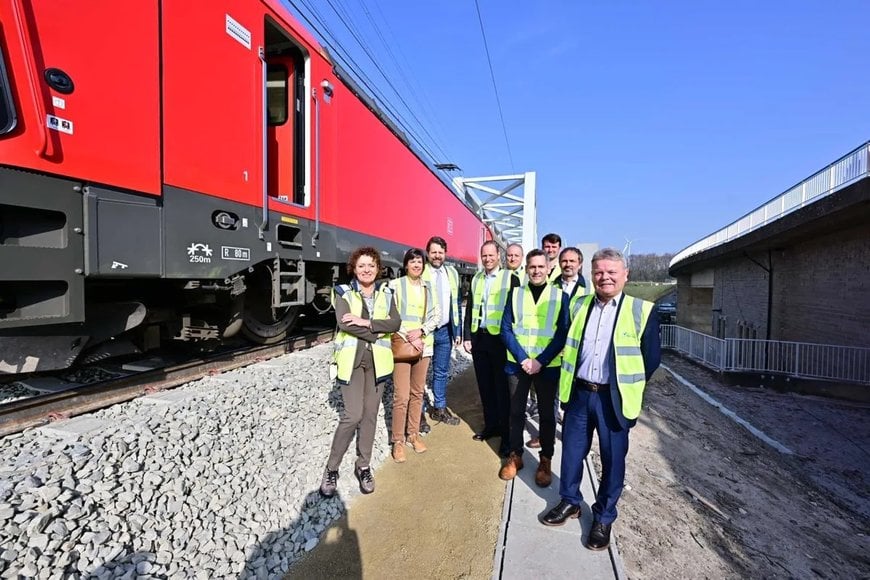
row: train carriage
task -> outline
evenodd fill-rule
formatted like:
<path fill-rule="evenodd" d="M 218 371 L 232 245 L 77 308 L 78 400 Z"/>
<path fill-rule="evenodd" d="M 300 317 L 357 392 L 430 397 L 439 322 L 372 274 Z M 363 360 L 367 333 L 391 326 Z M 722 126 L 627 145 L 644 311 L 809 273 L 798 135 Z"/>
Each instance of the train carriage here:
<path fill-rule="evenodd" d="M 442 235 L 456 264 L 468 272 L 476 266 L 479 244 L 492 236 L 478 216 L 413 149 L 404 137 L 332 62 L 327 53 L 279 2 L 270 0 L 52 1 L 12 0 L 0 5 L 0 372 L 14 373 L 63 368 L 79 361 L 150 348 L 167 339 L 218 340 L 241 332 L 260 343 L 283 339 L 303 307 L 328 308 L 329 288 L 345 274 L 342 266 L 352 248 L 366 243 L 381 248 L 389 273 L 396 274 L 405 248 L 423 245 L 430 235 Z"/>

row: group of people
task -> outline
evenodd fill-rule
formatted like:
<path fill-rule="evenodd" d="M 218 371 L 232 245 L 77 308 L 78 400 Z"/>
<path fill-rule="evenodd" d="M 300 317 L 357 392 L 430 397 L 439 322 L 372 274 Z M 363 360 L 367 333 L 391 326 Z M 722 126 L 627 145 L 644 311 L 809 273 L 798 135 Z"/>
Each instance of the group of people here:
<path fill-rule="evenodd" d="M 335 288 L 337 377 L 345 403 L 322 481 L 321 493 L 328 497 L 335 493 L 339 464 L 357 430 L 356 476 L 363 494 L 375 491 L 370 461 L 383 380 L 392 375 L 395 386 L 392 427 L 392 458 L 403 463 L 407 445 L 419 454 L 427 450 L 420 437 L 426 377 L 431 358 L 434 401 L 429 418 L 452 426 L 459 423 L 447 407 L 447 377 L 452 346 L 461 345 L 471 354 L 484 416 L 483 428 L 472 436 L 477 442 L 499 437 L 499 453 L 504 459 L 498 477 L 510 481 L 524 466 L 524 428 L 530 391 L 535 393 L 539 418 L 539 435 L 525 445 L 540 449 L 534 483 L 542 488 L 551 485 L 559 406 L 563 411 L 560 502 L 541 517 L 542 524 L 555 527 L 580 516 L 580 487 L 584 460 L 590 449 L 594 431 L 598 434 L 603 473 L 592 510 L 594 523 L 587 544 L 593 550 L 607 549 L 624 481 L 629 432 L 640 413 L 644 388 L 660 361 L 659 330 L 652 303 L 623 294 L 629 271 L 625 256 L 614 248 L 599 249 L 591 259 L 591 289 L 582 275 L 583 254 L 577 247 L 564 247 L 557 233 L 543 237 L 541 247 L 524 254 L 519 243 L 507 246 L 503 269 L 499 246 L 493 241 L 484 242 L 480 250 L 481 268 L 471 280 L 462 325 L 459 274 L 445 262 L 447 245 L 443 238 L 431 237 L 424 252 L 413 248 L 404 255 L 404 276 L 383 287 L 374 286 L 381 261 L 375 248 L 359 248 L 349 259 L 348 272 L 354 280 Z M 397 333 L 422 353 L 418 361 L 394 363 L 390 343 L 390 333 Z"/>

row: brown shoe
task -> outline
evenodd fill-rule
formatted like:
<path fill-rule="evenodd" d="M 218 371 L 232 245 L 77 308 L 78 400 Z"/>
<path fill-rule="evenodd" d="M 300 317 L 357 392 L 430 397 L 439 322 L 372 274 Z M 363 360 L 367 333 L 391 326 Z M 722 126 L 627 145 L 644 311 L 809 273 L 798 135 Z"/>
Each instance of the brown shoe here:
<path fill-rule="evenodd" d="M 527 447 L 537 449 L 537 448 L 541 448 L 541 445 L 539 437 L 532 437 L 526 444 Z"/>
<path fill-rule="evenodd" d="M 523 468 L 522 456 L 512 451 L 499 473 L 500 479 L 507 481 L 514 479 L 518 471 Z"/>
<path fill-rule="evenodd" d="M 393 460 L 397 463 L 402 463 L 406 461 L 405 446 L 404 442 L 394 442 L 392 448 L 392 456 Z"/>
<path fill-rule="evenodd" d="M 412 447 L 417 454 L 427 452 L 427 448 L 420 437 L 416 435 L 410 436 L 408 440 Z"/>
<path fill-rule="evenodd" d="M 538 487 L 548 487 L 552 481 L 551 462 L 551 458 L 541 455 L 539 460 L 539 464 L 535 474 L 535 482 Z"/>

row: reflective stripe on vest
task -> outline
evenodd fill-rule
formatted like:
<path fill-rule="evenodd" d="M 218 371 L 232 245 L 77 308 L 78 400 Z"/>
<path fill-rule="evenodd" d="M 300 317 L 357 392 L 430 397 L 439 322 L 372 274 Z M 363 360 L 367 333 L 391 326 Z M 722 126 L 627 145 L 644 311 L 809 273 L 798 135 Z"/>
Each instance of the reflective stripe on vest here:
<path fill-rule="evenodd" d="M 500 327 L 508 292 L 511 287 L 511 276 L 506 270 L 500 270 L 496 274 L 494 279 L 490 282 L 489 294 L 483 314 L 483 323 L 486 330 L 491 334 L 496 335 L 500 333 Z M 484 302 L 485 278 L 485 272 L 479 271 L 474 276 L 471 286 L 474 309 L 471 314 L 471 333 L 477 332 L 481 324 L 481 306 Z"/>
<path fill-rule="evenodd" d="M 447 274 L 448 279 L 451 291 L 451 302 L 450 307 L 453 324 L 458 324 L 460 320 L 459 315 L 459 306 L 458 302 L 459 292 L 459 276 L 458 272 L 454 267 L 443 263 L 442 267 Z M 433 290 L 433 296 L 437 294 L 437 288 L 431 266 L 427 264 L 421 277 L 428 282 Z M 441 305 L 442 309 L 442 316 L 444 309 L 444 305 Z M 438 296 L 437 299 L 440 301 L 442 297 Z"/>
<path fill-rule="evenodd" d="M 571 321 L 575 317 L 581 306 L 583 300 L 586 295 L 586 286 L 580 286 L 577 290 L 574 295 L 569 298 L 569 310 Z M 578 284 L 579 286 L 579 279 Z"/>
<path fill-rule="evenodd" d="M 542 353 L 554 337 L 562 303 L 562 290 L 548 284 L 543 290 L 537 304 L 528 285 L 516 289 L 512 295 L 512 313 L 514 318 L 513 329 L 517 341 L 530 358 L 535 358 Z M 547 367 L 558 367 L 561 363 L 561 356 L 556 356 Z M 509 349 L 506 357 L 512 362 L 517 363 Z"/>
<path fill-rule="evenodd" d="M 421 280 L 423 293 L 411 292 L 414 286 L 406 275 L 390 282 L 390 286 L 393 290 L 397 308 L 402 321 L 400 329 L 403 332 L 421 328 L 429 314 L 434 310 L 435 306 L 433 301 L 431 288 L 428 282 Z M 424 336 L 424 345 L 434 346 L 434 334 Z M 424 306 L 427 311 L 424 313 Z"/>
<path fill-rule="evenodd" d="M 337 379 L 339 383 L 348 384 L 351 377 L 359 339 L 348 333 L 338 329 L 334 341 L 334 360 L 337 366 Z M 393 358 L 390 339 L 390 333 L 384 333 L 371 346 L 376 381 L 379 382 L 389 377 L 393 371 Z M 333 304 L 336 299 L 343 299 L 347 302 L 350 312 L 357 316 L 361 316 L 364 299 L 361 294 L 350 285 L 340 285 L 333 290 Z M 392 299 L 392 292 L 387 288 L 374 291 L 374 312 L 370 313 L 370 319 L 388 319 Z"/>
<path fill-rule="evenodd" d="M 624 295 L 616 320 L 611 345 L 615 358 L 616 379 L 622 400 L 622 413 L 628 419 L 635 419 L 640 415 L 643 393 L 646 383 L 646 375 L 641 348 L 641 338 L 653 308 L 653 303 Z M 572 321 L 564 350 L 559 385 L 559 399 L 563 402 L 568 402 L 576 372 L 588 312 L 596 296 L 592 293 L 584 298 Z"/>

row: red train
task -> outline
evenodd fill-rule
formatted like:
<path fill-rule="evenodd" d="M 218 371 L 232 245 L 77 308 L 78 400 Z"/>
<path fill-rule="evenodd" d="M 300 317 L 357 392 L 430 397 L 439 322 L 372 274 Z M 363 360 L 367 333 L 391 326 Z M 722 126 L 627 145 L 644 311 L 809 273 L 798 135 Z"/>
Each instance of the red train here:
<path fill-rule="evenodd" d="M 423 245 L 430 235 L 443 235 L 457 266 L 468 272 L 476 267 L 479 244 L 491 235 L 474 211 L 412 149 L 401 134 L 330 60 L 329 56 L 277 0 L 52 1 L 14 0 L 0 3 L 0 331 L 0 372 L 14 373 L 63 368 L 76 361 L 149 348 L 167 339 L 212 340 L 241 333 L 261 343 L 285 337 L 303 306 L 328 309 L 329 288 L 344 276 L 343 262 L 354 247 L 369 243 L 381 249 L 390 274 L 396 274 L 404 248 Z"/>

